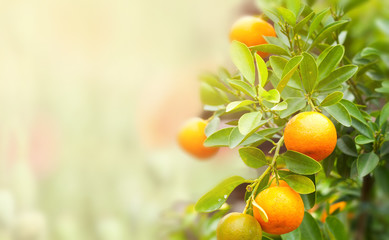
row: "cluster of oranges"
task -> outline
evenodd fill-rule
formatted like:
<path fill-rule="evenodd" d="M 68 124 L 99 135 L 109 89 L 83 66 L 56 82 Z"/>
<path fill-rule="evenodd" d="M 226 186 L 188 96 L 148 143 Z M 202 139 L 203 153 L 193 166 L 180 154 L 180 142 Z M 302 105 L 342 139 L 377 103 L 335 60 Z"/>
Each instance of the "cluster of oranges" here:
<path fill-rule="evenodd" d="M 252 239 L 262 239 L 262 230 L 270 234 L 274 234 L 278 235 L 290 232 L 298 228 L 304 217 L 304 205 L 301 196 L 296 192 L 284 181 L 281 180 L 271 184 L 268 188 L 260 192 L 255 198 L 253 206 L 253 216 L 242 213 L 231 213 L 223 217 L 219 223 L 217 230 L 217 239 L 221 240 Z M 284 141 L 287 149 L 299 152 L 311 157 L 317 161 L 321 161 L 330 155 L 333 151 L 336 145 L 337 137 L 336 130 L 332 122 L 323 114 L 316 112 L 302 112 L 290 119 L 285 128 L 284 133 Z M 215 147 L 205 147 L 203 144 L 207 138 L 204 131 L 208 121 L 198 118 L 194 118 L 187 122 L 182 128 L 178 137 L 178 142 L 183 149 L 197 158 L 204 159 L 208 158 L 216 154 L 219 148 Z M 263 36 L 276 36 L 273 26 L 259 17 L 247 16 L 238 20 L 233 26 L 230 33 L 230 40 L 237 40 L 247 45 L 248 47 L 267 43 Z M 257 204 L 266 214 L 268 218 L 266 222 L 262 218 Z M 268 56 L 268 53 L 258 52 L 263 58 Z"/>

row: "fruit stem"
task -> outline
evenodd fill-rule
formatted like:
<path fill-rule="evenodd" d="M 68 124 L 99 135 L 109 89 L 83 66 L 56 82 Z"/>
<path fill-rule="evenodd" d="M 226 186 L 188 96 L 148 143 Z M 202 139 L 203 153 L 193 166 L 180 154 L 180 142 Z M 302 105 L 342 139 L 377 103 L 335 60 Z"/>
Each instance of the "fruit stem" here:
<path fill-rule="evenodd" d="M 250 197 L 246 202 L 246 205 L 243 211 L 244 214 L 246 214 L 250 205 L 251 205 L 252 201 L 256 200 L 254 199 L 259 186 L 264 177 L 274 168 L 276 161 L 277 158 L 279 154 L 280 149 L 283 143 L 284 136 L 282 136 L 277 143 L 276 149 L 271 164 L 267 168 L 260 176 L 255 183 L 255 184 L 254 188 Z"/>

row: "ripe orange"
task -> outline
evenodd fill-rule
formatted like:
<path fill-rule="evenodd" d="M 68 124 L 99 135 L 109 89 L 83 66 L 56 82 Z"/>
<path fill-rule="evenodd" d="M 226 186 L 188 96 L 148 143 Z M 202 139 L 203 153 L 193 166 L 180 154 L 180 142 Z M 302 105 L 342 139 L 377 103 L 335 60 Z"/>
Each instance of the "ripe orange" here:
<path fill-rule="evenodd" d="M 284 133 L 284 138 L 286 149 L 299 152 L 309 156 L 318 161 L 322 160 L 329 156 L 333 151 L 337 142 L 337 133 L 334 124 L 323 114 L 316 112 L 304 112 L 296 115 L 290 119 L 285 128 Z"/>
<path fill-rule="evenodd" d="M 335 212 L 335 211 L 339 209 L 339 211 L 343 211 L 346 206 L 346 202 L 345 201 L 341 201 L 331 205 L 329 209 L 329 214 L 331 214 Z M 324 222 L 327 217 L 327 213 L 328 212 L 324 211 L 321 217 L 321 221 Z"/>
<path fill-rule="evenodd" d="M 217 239 L 220 240 L 262 240 L 262 230 L 260 225 L 256 219 L 252 216 L 247 214 L 239 213 L 230 213 L 223 217 L 220 221 L 217 227 Z"/>
<path fill-rule="evenodd" d="M 185 123 L 179 132 L 178 137 L 178 141 L 180 145 L 185 151 L 198 158 L 208 158 L 216 154 L 219 148 L 217 147 L 205 147 L 203 144 L 206 139 L 205 130 L 207 123 L 206 121 L 200 118 L 192 118 Z"/>
<path fill-rule="evenodd" d="M 237 20 L 233 25 L 230 32 L 230 41 L 236 40 L 245 44 L 249 47 L 264 44 L 268 43 L 262 36 L 271 36 L 275 37 L 276 33 L 272 25 L 262 19 L 263 18 L 252 16 L 244 16 Z M 267 57 L 270 54 L 263 52 L 257 52 L 263 58 Z"/>
<path fill-rule="evenodd" d="M 287 233 L 292 231 L 299 227 L 303 219 L 304 215 L 304 205 L 300 195 L 289 187 L 284 187 L 276 186 L 274 187 L 270 187 L 259 193 L 255 199 L 256 203 L 265 211 L 268 217 L 268 222 L 265 222 L 261 217 L 258 208 L 253 207 L 254 216 L 259 222 L 262 228 L 266 233 L 279 235 Z"/>

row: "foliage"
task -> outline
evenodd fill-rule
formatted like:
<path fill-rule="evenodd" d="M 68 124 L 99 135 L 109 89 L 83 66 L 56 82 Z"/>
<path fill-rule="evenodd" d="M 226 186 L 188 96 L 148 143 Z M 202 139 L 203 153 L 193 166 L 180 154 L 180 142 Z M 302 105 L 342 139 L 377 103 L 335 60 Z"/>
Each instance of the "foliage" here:
<path fill-rule="evenodd" d="M 331 6 L 320 11 L 312 11 L 312 3 L 303 3 L 297 0 L 288 0 L 284 6 L 264 10 L 264 15 L 273 22 L 278 37 L 265 37 L 267 44 L 249 47 L 242 43 L 235 41 L 231 43 L 230 54 L 237 71 L 230 72 L 223 68 L 216 74 L 208 74 L 207 78 L 201 78 L 201 98 L 204 108 L 213 112 L 208 124 L 206 146 L 211 146 L 235 148 L 240 146 L 239 153 L 241 158 L 248 167 L 257 169 L 264 166 L 264 172 L 255 180 L 235 176 L 225 180 L 204 196 L 197 202 L 195 209 L 200 212 L 211 212 L 217 210 L 226 200 L 235 187 L 244 183 L 248 184 L 245 198 L 246 206 L 244 212 L 252 214 L 254 197 L 263 189 L 267 187 L 270 175 L 274 175 L 278 181 L 283 179 L 297 192 L 301 194 L 306 211 L 303 222 L 295 231 L 282 235 L 281 239 L 363 239 L 367 236 L 371 239 L 385 239 L 389 234 L 386 228 L 388 205 L 379 205 L 389 192 L 388 182 L 389 172 L 389 131 L 388 127 L 389 103 L 384 104 L 389 93 L 388 65 L 389 54 L 385 51 L 381 51 L 383 40 L 381 38 L 369 45 L 360 46 L 359 39 L 353 39 L 355 24 L 346 14 L 366 1 L 334 1 Z M 330 117 L 335 124 L 338 136 L 337 149 L 320 163 L 303 154 L 292 151 L 280 152 L 283 142 L 283 130 L 288 120 L 296 113 L 306 111 L 318 111 Z M 347 201 L 347 211 L 355 216 L 349 220 L 339 211 L 329 214 L 329 202 Z M 377 25 L 382 34 L 388 35 L 389 24 L 387 20 L 377 19 Z M 260 148 L 265 141 L 275 145 L 268 153 L 264 153 Z M 228 127 L 219 129 L 220 119 L 233 118 Z M 256 51 L 266 52 L 273 54 L 267 59 L 262 59 Z M 322 212 L 326 212 L 328 216 L 323 223 L 317 220 Z M 278 166 L 281 162 L 285 163 L 285 168 L 290 171 L 280 170 Z M 271 160 L 265 157 L 272 153 Z M 354 44 L 360 47 L 356 52 Z"/>

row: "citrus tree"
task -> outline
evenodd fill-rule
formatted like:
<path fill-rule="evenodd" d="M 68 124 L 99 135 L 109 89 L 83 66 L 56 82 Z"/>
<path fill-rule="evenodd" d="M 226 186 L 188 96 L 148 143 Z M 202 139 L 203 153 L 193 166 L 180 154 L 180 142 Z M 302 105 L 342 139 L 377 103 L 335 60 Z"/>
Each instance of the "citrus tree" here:
<path fill-rule="evenodd" d="M 203 158 L 214 154 L 219 147 L 239 148 L 240 159 L 249 167 L 264 169 L 257 179 L 247 179 L 241 176 L 233 176 L 223 181 L 198 200 L 194 208 L 197 212 L 208 213 L 220 210 L 236 186 L 246 184 L 245 207 L 241 213 L 231 213 L 224 216 L 220 221 L 216 232 L 208 232 L 202 239 L 271 239 L 385 239 L 389 238 L 389 232 L 385 227 L 389 222 L 388 214 L 389 206 L 381 203 L 385 201 L 389 192 L 389 141 L 388 126 L 389 108 L 385 95 L 389 93 L 388 68 L 385 62 L 388 56 L 377 47 L 363 46 L 358 50 L 347 50 L 356 39 L 348 38 L 349 26 L 353 22 L 346 14 L 363 1 L 336 1 L 326 9 L 316 12 L 309 5 L 298 0 L 289 0 L 282 6 L 273 9 L 263 10 L 264 15 L 244 17 L 234 24 L 231 31 L 230 57 L 236 68 L 233 72 L 221 67 L 217 74 L 205 74 L 201 76 L 201 98 L 205 111 L 211 111 L 212 115 L 200 130 L 200 137 L 186 128 L 186 140 L 180 139 L 182 146 L 201 143 L 192 153 Z M 267 141 L 274 146 L 269 151 L 261 151 L 261 145 Z M 222 120 L 229 126 L 220 128 Z"/>

